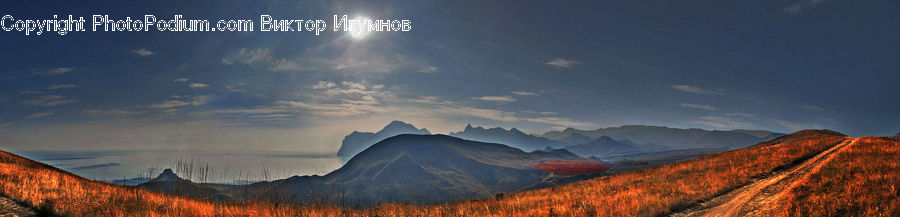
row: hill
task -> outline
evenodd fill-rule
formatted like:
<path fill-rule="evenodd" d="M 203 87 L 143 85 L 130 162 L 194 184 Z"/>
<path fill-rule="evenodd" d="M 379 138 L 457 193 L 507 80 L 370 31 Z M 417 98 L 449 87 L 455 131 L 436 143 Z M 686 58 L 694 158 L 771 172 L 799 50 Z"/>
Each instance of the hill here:
<path fill-rule="evenodd" d="M 900 171 L 896 164 L 900 152 L 898 140 L 883 138 L 866 138 L 854 139 L 827 131 L 803 131 L 758 145 L 655 168 L 593 179 L 547 189 L 502 195 L 491 199 L 463 201 L 437 205 L 421 206 L 398 204 L 385 204 L 363 209 L 347 209 L 326 205 L 288 205 L 268 202 L 214 203 L 164 195 L 135 188 L 87 180 L 58 169 L 4 152 L 0 152 L 0 194 L 19 203 L 53 214 L 71 216 L 378 216 L 653 216 L 676 214 L 694 208 L 721 195 L 725 195 L 787 171 L 796 171 L 814 160 L 820 163 L 801 177 L 802 183 L 785 185 L 790 191 L 769 202 L 771 210 L 759 210 L 775 216 L 807 215 L 811 216 L 826 215 L 879 215 L 896 216 L 900 211 L 897 201 L 900 197 L 892 187 L 900 183 L 896 176 Z"/>
<path fill-rule="evenodd" d="M 410 124 L 400 121 L 392 121 L 381 130 L 375 133 L 367 132 L 361 132 L 355 131 L 343 138 L 341 146 L 336 155 L 347 159 L 351 158 L 368 147 L 384 139 L 398 135 L 405 134 L 431 134 L 427 129 L 419 129 Z"/>
<path fill-rule="evenodd" d="M 834 158 L 814 170 L 796 184 L 787 189 L 765 208 L 759 212 L 764 215 L 795 216 L 838 216 L 843 215 L 876 216 L 900 216 L 900 170 L 900 141 L 884 137 L 866 137 L 857 139 L 846 148 L 838 152 Z"/>
<path fill-rule="evenodd" d="M 498 143 L 503 144 L 526 151 L 530 151 L 541 150 L 546 147 L 559 148 L 564 147 L 565 143 L 554 141 L 544 138 L 527 134 L 515 128 L 512 128 L 508 130 L 498 127 L 495 128 L 473 127 L 469 124 L 462 131 L 449 133 L 452 136 L 464 139 L 492 143 Z"/>
<path fill-rule="evenodd" d="M 631 152 L 638 153 L 700 148 L 731 149 L 744 147 L 775 138 L 784 134 L 760 130 L 746 130 L 714 131 L 699 129 L 681 129 L 655 126 L 629 125 L 591 130 L 581 130 L 570 128 L 560 131 L 547 132 L 539 136 L 527 134 L 515 128 L 507 129 L 497 127 L 493 128 L 477 127 L 468 124 L 462 131 L 452 132 L 448 135 L 464 139 L 489 143 L 499 143 L 526 151 L 542 150 L 547 147 L 556 149 L 561 148 L 571 148 L 569 150 L 584 156 L 605 155 L 623 151 L 625 147 L 616 145 L 627 145 L 633 147 L 623 153 Z M 418 129 L 412 125 L 399 121 L 393 121 L 376 133 L 355 131 L 344 137 L 338 156 L 348 159 L 365 149 L 383 139 L 402 134 L 415 134 L 426 135 L 431 133 L 425 129 Z M 604 142 L 611 139 L 620 144 L 611 143 L 605 145 L 616 146 L 621 150 L 601 150 Z"/>
<path fill-rule="evenodd" d="M 449 209 L 473 215 L 482 215 L 508 213 L 525 216 L 655 216 L 671 214 L 676 211 L 692 207 L 707 199 L 730 191 L 776 171 L 784 170 L 821 153 L 826 150 L 849 140 L 847 136 L 833 135 L 824 131 L 804 131 L 781 137 L 782 141 L 797 141 L 795 142 L 753 146 L 655 168 L 599 178 L 558 187 L 515 194 L 498 201 L 481 201 L 456 204 Z"/>
<path fill-rule="evenodd" d="M 411 135 L 407 134 L 389 138 L 377 143 L 354 157 L 338 170 L 321 177 L 294 177 L 284 180 L 253 184 L 254 191 L 267 192 L 277 191 L 281 194 L 293 198 L 299 202 L 306 202 L 317 199 L 315 195 L 307 194 L 310 188 L 323 188 L 336 189 L 332 193 L 341 195 L 341 198 L 329 198 L 356 204 L 366 204 L 396 200 L 421 203 L 431 203 L 462 199 L 490 197 L 497 193 L 518 191 L 561 175 L 534 166 L 549 160 L 589 161 L 563 150 L 527 153 L 518 149 L 499 144 L 471 141 L 444 135 Z"/>
<path fill-rule="evenodd" d="M 642 146 L 626 141 L 618 141 L 606 136 L 601 136 L 601 137 L 588 142 L 587 143 L 564 147 L 568 150 L 580 156 L 588 157 L 591 156 L 603 156 L 613 154 L 623 154 L 639 152 L 646 152 L 646 149 Z"/>
<path fill-rule="evenodd" d="M 588 143 L 596 139 L 580 134 L 576 133 L 572 133 L 552 140 L 560 142 L 570 145 L 578 145 Z"/>
<path fill-rule="evenodd" d="M 172 196 L 136 188 L 89 180 L 59 169 L 6 152 L 0 151 L 0 198 L 25 206 L 40 215 L 51 216 L 247 216 L 251 215 L 274 216 L 307 216 L 314 213 L 336 212 L 324 208 L 276 207 L 269 204 L 248 203 L 240 205 L 213 203 Z"/>
<path fill-rule="evenodd" d="M 722 131 L 714 130 L 692 129 L 682 129 L 657 126 L 633 125 L 624 125 L 626 126 L 603 128 L 592 130 L 581 130 L 570 128 L 560 131 L 553 131 L 545 133 L 541 136 L 549 139 L 559 141 L 563 141 L 568 139 L 574 135 L 581 135 L 596 139 L 605 136 L 618 140 L 628 140 L 637 144 L 655 144 L 667 149 L 712 148 L 727 148 L 731 149 L 744 147 L 775 138 L 784 134 L 765 131 L 741 130 Z"/>
<path fill-rule="evenodd" d="M 211 201 L 231 201 L 236 200 L 232 196 L 225 192 L 235 186 L 204 183 L 195 183 L 189 180 L 184 179 L 178 176 L 170 169 L 165 169 L 159 176 L 146 182 L 136 185 L 136 187 L 157 192 L 178 192 L 179 195 Z"/>

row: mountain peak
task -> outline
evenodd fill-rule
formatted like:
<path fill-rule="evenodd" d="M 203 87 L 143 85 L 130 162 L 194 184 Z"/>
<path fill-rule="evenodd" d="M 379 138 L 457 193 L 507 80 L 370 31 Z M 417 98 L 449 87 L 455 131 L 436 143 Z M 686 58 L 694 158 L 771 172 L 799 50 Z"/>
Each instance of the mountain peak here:
<path fill-rule="evenodd" d="M 167 168 L 158 176 L 150 181 L 151 182 L 161 182 L 180 181 L 185 180 L 181 178 L 174 173 L 171 169 Z"/>
<path fill-rule="evenodd" d="M 558 148 L 562 146 L 562 144 L 542 137 L 527 134 L 516 128 L 511 128 L 508 130 L 501 127 L 486 128 L 481 126 L 476 127 L 472 127 L 471 124 L 467 124 L 466 128 L 458 132 L 451 132 L 450 135 L 456 137 L 469 140 L 492 143 L 498 143 L 503 144 L 526 151 L 530 151 L 539 150 L 547 146 Z"/>
<path fill-rule="evenodd" d="M 388 126 L 393 125 L 411 125 L 407 123 L 399 120 L 394 120 L 392 121 L 388 124 Z"/>
<path fill-rule="evenodd" d="M 382 129 L 376 133 L 366 132 L 357 132 L 355 131 L 349 135 L 345 136 L 342 142 L 341 147 L 336 155 L 347 158 L 352 157 L 363 150 L 376 143 L 384 139 L 398 135 L 405 134 L 431 134 L 426 128 L 419 129 L 411 124 L 398 120 L 394 120 L 388 124 Z"/>
<path fill-rule="evenodd" d="M 391 122 L 387 125 L 381 130 L 375 134 L 400 134 L 404 133 L 419 134 L 431 134 L 425 128 L 419 129 L 413 125 L 402 121 L 396 120 Z M 388 135 L 384 138 L 390 137 L 395 135 Z"/>
<path fill-rule="evenodd" d="M 533 167 L 540 163 L 550 160 L 581 161 L 585 160 L 565 150 L 558 150 L 530 153 L 498 143 L 487 143 L 462 139 L 446 135 L 425 135 L 403 134 L 381 140 L 351 158 L 340 168 L 318 179 L 306 179 L 315 181 L 305 181 L 281 182 L 274 188 L 303 197 L 313 183 L 339 183 L 348 189 L 360 189 L 348 192 L 344 199 L 377 202 L 383 200 L 402 198 L 430 203 L 471 198 L 488 197 L 497 192 L 510 192 L 536 185 L 557 176 L 551 171 Z"/>
<path fill-rule="evenodd" d="M 409 124 L 405 122 L 397 120 L 394 120 L 384 127 L 383 129 L 396 128 L 408 128 L 417 129 L 411 124 Z"/>
<path fill-rule="evenodd" d="M 578 130 L 574 128 L 570 127 L 569 127 L 565 129 L 561 132 L 572 133 L 577 133 Z"/>
<path fill-rule="evenodd" d="M 463 129 L 464 130 L 459 132 L 465 132 L 482 131 L 495 130 L 506 131 L 506 130 L 499 127 L 491 128 L 486 128 L 482 126 L 475 126 L 473 127 L 470 123 Z"/>

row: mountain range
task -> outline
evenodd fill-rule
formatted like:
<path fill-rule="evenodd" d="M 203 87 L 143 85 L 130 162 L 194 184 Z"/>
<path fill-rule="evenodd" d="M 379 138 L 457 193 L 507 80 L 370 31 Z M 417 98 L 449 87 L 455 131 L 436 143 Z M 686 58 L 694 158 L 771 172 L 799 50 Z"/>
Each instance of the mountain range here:
<path fill-rule="evenodd" d="M 528 152 L 539 150 L 564 148 L 582 157 L 599 156 L 607 156 L 615 154 L 627 154 L 690 149 L 719 149 L 723 150 L 740 148 L 778 137 L 784 134 L 760 130 L 734 130 L 726 131 L 695 129 L 681 129 L 657 126 L 629 125 L 591 130 L 583 130 L 568 128 L 562 131 L 552 131 L 539 135 L 527 134 L 515 128 L 507 129 L 498 127 L 488 128 L 480 126 L 474 127 L 469 123 L 462 131 L 452 132 L 448 135 L 464 139 L 489 143 L 499 143 Z M 431 134 L 427 129 L 419 129 L 412 125 L 401 121 L 393 121 L 376 133 L 355 131 L 344 137 L 338 155 L 347 160 L 356 154 L 383 139 L 402 134 Z"/>
<path fill-rule="evenodd" d="M 568 128 L 562 131 L 553 131 L 542 134 L 542 137 L 552 140 L 570 143 L 571 142 L 583 142 L 585 137 L 596 139 L 606 136 L 616 140 L 622 141 L 626 140 L 635 144 L 643 144 L 661 149 L 666 149 L 673 150 L 678 149 L 701 148 L 727 148 L 731 149 L 744 147 L 775 138 L 785 134 L 758 130 L 734 130 L 728 131 L 693 129 L 682 129 L 657 126 L 633 125 L 624 125 L 626 126 L 603 128 L 592 130 L 581 130 L 572 128 Z"/>
<path fill-rule="evenodd" d="M 375 133 L 355 131 L 343 138 L 341 146 L 336 155 L 348 159 L 372 145 L 384 139 L 398 135 L 405 134 L 432 134 L 426 129 L 419 129 L 410 124 L 400 121 L 392 121 L 381 130 Z"/>
<path fill-rule="evenodd" d="M 377 143 L 351 160 L 347 167 L 326 176 L 309 176 L 245 185 L 196 184 L 179 177 L 170 169 L 140 188 L 174 191 L 169 193 L 198 198 L 203 195 L 186 193 L 216 190 L 222 195 L 249 199 L 238 203 L 192 199 L 152 193 L 146 190 L 90 180 L 51 166 L 0 150 L 0 212 L 20 216 L 94 216 L 98 215 L 123 216 L 430 216 L 447 215 L 484 216 L 498 215 L 505 216 L 608 216 L 744 216 L 751 215 L 776 216 L 787 212 L 812 216 L 832 214 L 896 213 L 897 196 L 889 190 L 900 178 L 895 158 L 900 154 L 898 140 L 884 137 L 867 137 L 853 138 L 830 130 L 805 130 L 751 146 L 688 161 L 564 185 L 552 185 L 553 178 L 581 171 L 608 170 L 608 164 L 581 160 L 565 150 L 553 149 L 528 153 L 498 144 L 481 143 L 440 135 L 400 135 Z M 408 204 L 442 200 L 426 193 L 439 194 L 451 191 L 450 195 L 467 195 L 480 198 L 431 206 L 417 206 Z M 536 180 L 544 176 L 536 186 L 553 187 L 549 189 L 515 193 L 503 191 L 525 185 L 521 180 Z M 353 200 L 406 201 L 384 204 L 368 209 L 353 208 Z M 362 197 L 352 191 L 361 189 L 376 197 Z M 177 185 L 196 185 L 187 189 L 177 190 Z M 504 192 L 486 200 L 494 190 Z M 301 205 L 288 203 L 305 199 Z M 833 205 L 828 209 L 822 209 L 822 204 Z M 391 199 L 380 196 L 386 191 Z M 443 157 L 454 162 L 447 165 Z M 267 201 L 272 196 L 280 200 Z"/>
<path fill-rule="evenodd" d="M 295 176 L 286 179 L 254 183 L 249 185 L 230 185 L 195 183 L 178 177 L 170 170 L 166 170 L 159 177 L 137 186 L 141 188 L 198 198 L 231 201 L 265 197 L 269 199 L 303 203 L 354 204 L 366 205 L 394 201 L 416 201 L 420 203 L 436 203 L 455 200 L 490 197 L 494 194 L 555 186 L 598 176 L 611 167 L 593 157 L 621 156 L 672 150 L 681 150 L 695 148 L 734 148 L 745 147 L 781 134 L 764 131 L 735 130 L 731 131 L 713 131 L 636 125 L 590 130 L 569 129 L 545 133 L 541 136 L 527 134 L 517 129 L 490 128 L 467 126 L 461 131 L 445 135 L 432 135 L 428 131 L 400 121 L 393 121 L 378 132 L 354 132 L 344 138 L 338 155 L 347 160 L 344 166 L 324 176 Z M 573 171 L 590 171 L 587 173 L 569 173 Z"/>
<path fill-rule="evenodd" d="M 609 168 L 608 164 L 583 158 L 563 149 L 528 152 L 500 144 L 471 141 L 445 135 L 422 135 L 404 134 L 382 140 L 356 155 L 340 168 L 324 176 L 296 176 L 285 179 L 265 182 L 259 182 L 244 186 L 233 186 L 213 184 L 198 184 L 177 177 L 169 170 L 149 182 L 139 185 L 140 188 L 198 198 L 212 198 L 220 200 L 241 200 L 248 198 L 309 203 L 347 204 L 366 205 L 384 202 L 402 201 L 426 204 L 465 199 L 490 197 L 499 193 L 554 186 L 595 177 Z M 559 171 L 590 171 L 590 173 L 570 174 L 555 174 Z"/>
<path fill-rule="evenodd" d="M 575 154 L 586 157 L 591 156 L 602 156 L 616 154 L 626 154 L 652 151 L 659 148 L 651 144 L 644 145 L 636 144 L 627 140 L 619 141 L 607 136 L 602 136 L 598 138 L 581 144 L 564 147 L 565 149 L 570 151 Z M 580 134 L 572 134 L 576 136 Z"/>
<path fill-rule="evenodd" d="M 267 188 L 261 192 L 276 191 L 288 194 L 297 201 L 305 201 L 316 200 L 315 195 L 308 195 L 309 189 L 316 188 L 335 189 L 334 195 L 342 195 L 342 198 L 326 198 L 332 201 L 339 200 L 352 203 L 366 204 L 396 200 L 430 203 L 472 198 L 490 197 L 496 193 L 517 191 L 560 176 L 546 170 L 538 169 L 532 166 L 548 160 L 588 161 L 564 150 L 556 150 L 548 152 L 538 151 L 530 153 L 500 144 L 471 141 L 444 135 L 399 135 L 379 142 L 355 156 L 339 169 L 324 176 L 296 176 L 284 180 L 252 184 L 256 187 Z"/>
<path fill-rule="evenodd" d="M 547 147 L 556 148 L 561 148 L 567 145 L 564 142 L 554 141 L 534 135 L 527 134 L 515 128 L 507 130 L 499 127 L 492 128 L 476 127 L 472 127 L 470 123 L 462 131 L 456 132 L 450 132 L 450 136 L 476 141 L 491 143 L 499 143 L 526 151 L 530 151 L 541 150 Z M 372 145 L 386 138 L 403 134 L 409 134 L 426 135 L 431 134 L 426 128 L 419 129 L 412 125 L 404 122 L 395 120 L 391 122 L 378 132 L 363 132 L 355 131 L 344 137 L 340 148 L 337 155 L 346 159 L 352 158 L 353 156 Z M 589 137 L 587 141 L 591 140 Z"/>
<path fill-rule="evenodd" d="M 527 151 L 541 150 L 547 147 L 556 148 L 564 147 L 566 144 L 558 141 L 554 141 L 541 137 L 527 134 L 515 128 L 512 128 L 508 130 L 498 127 L 493 128 L 473 127 L 469 123 L 462 131 L 456 132 L 452 132 L 448 135 L 460 138 L 471 140 L 484 142 L 505 144 L 505 145 Z"/>

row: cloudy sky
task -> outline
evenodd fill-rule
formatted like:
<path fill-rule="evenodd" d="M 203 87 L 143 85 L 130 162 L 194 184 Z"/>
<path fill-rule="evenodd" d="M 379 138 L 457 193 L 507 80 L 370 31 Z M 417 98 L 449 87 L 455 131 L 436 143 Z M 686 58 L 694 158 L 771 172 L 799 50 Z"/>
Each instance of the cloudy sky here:
<path fill-rule="evenodd" d="M 348 37 L 345 32 L 325 32 L 318 36 L 303 32 L 76 32 L 65 35 L 26 36 L 20 32 L 0 32 L 0 147 L 7 149 L 257 149 L 336 152 L 342 136 L 355 130 L 376 131 L 392 120 L 402 120 L 441 134 L 460 130 L 468 123 L 487 126 L 516 127 L 532 134 L 569 127 L 588 129 L 629 124 L 643 124 L 712 129 L 762 129 L 785 132 L 809 128 L 829 128 L 856 136 L 895 134 L 900 128 L 900 29 L 898 1 L 794 0 L 786 1 L 589 1 L 574 3 L 506 1 L 357 1 L 235 1 L 231 3 L 182 1 L 72 4 L 68 1 L 6 3 L 0 12 L 21 19 L 46 19 L 54 14 L 82 16 L 105 14 L 119 18 L 152 14 L 167 20 L 180 13 L 188 19 L 259 19 L 260 14 L 296 19 L 330 19 L 335 14 L 382 19 L 411 19 L 412 32 L 373 33 L 363 38 Z"/>

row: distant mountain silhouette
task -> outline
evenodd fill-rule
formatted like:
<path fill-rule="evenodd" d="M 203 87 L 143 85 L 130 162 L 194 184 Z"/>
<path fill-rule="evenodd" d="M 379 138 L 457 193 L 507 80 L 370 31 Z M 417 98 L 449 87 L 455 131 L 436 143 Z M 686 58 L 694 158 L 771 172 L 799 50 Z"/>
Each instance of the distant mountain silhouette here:
<path fill-rule="evenodd" d="M 340 149 L 336 155 L 348 159 L 372 145 L 384 139 L 402 134 L 431 134 L 427 129 L 419 129 L 410 124 L 400 121 L 392 121 L 381 130 L 375 133 L 367 132 L 361 132 L 355 131 L 344 137 Z"/>
<path fill-rule="evenodd" d="M 579 156 L 566 149 L 561 148 L 559 149 L 553 149 L 549 147 L 548 147 L 543 150 L 541 150 L 530 152 L 530 154 L 538 156 L 543 158 L 554 159 L 569 159 L 574 157 L 572 156 Z"/>
<path fill-rule="evenodd" d="M 785 143 L 791 143 L 795 142 L 808 140 L 811 138 L 825 136 L 831 136 L 846 137 L 847 135 L 836 131 L 828 130 L 802 130 L 789 134 L 783 135 L 773 139 L 757 144 L 757 146 L 768 146 Z"/>
<path fill-rule="evenodd" d="M 165 169 L 160 175 L 146 182 L 136 185 L 136 187 L 159 192 L 162 192 L 190 197 L 216 201 L 231 201 L 235 199 L 225 192 L 229 186 L 225 185 L 201 183 L 199 184 L 178 176 L 170 169 Z"/>
<path fill-rule="evenodd" d="M 737 148 L 744 147 L 775 138 L 784 134 L 765 131 L 753 130 L 738 130 L 726 131 L 695 129 L 682 129 L 657 126 L 631 125 L 626 125 L 619 127 L 602 128 L 594 130 L 582 130 L 570 128 L 560 131 L 553 131 L 545 133 L 541 136 L 556 141 L 562 141 L 575 135 L 581 135 L 596 139 L 605 136 L 618 140 L 628 140 L 636 144 L 655 144 L 665 149 L 710 148 Z"/>
<path fill-rule="evenodd" d="M 526 151 L 531 151 L 540 150 L 546 147 L 559 148 L 565 146 L 565 143 L 551 140 L 537 136 L 527 134 L 515 128 L 508 130 L 499 127 L 487 129 L 480 126 L 478 127 L 472 127 L 470 124 L 465 127 L 463 131 L 452 133 L 449 135 L 464 139 L 492 143 L 499 143 Z"/>
<path fill-rule="evenodd" d="M 898 139 L 900 139 L 900 132 L 899 132 L 894 136 L 893 137 L 893 138 Z"/>
<path fill-rule="evenodd" d="M 594 156 L 601 156 L 613 154 L 623 154 L 641 152 L 645 152 L 649 150 L 647 147 L 633 143 L 629 141 L 621 141 L 615 140 L 607 136 L 601 136 L 601 137 L 591 141 L 582 144 L 564 147 L 565 149 L 570 151 L 575 154 L 585 157 Z"/>
<path fill-rule="evenodd" d="M 580 134 L 576 133 L 572 133 L 562 138 L 554 140 L 555 141 L 561 142 L 570 145 L 578 145 L 588 143 L 596 139 Z"/>
<path fill-rule="evenodd" d="M 349 159 L 343 167 L 323 176 L 296 176 L 285 179 L 238 186 L 213 184 L 199 184 L 180 178 L 169 169 L 158 177 L 137 187 L 197 198 L 213 198 L 221 200 L 266 199 L 312 204 L 321 203 L 348 205 L 356 204 L 369 205 L 383 202 L 400 201 L 419 203 L 435 203 L 456 200 L 490 197 L 497 193 L 549 187 L 595 177 L 610 167 L 598 160 L 607 156 L 693 148 L 734 148 L 747 146 L 781 135 L 765 131 L 715 131 L 647 126 L 627 126 L 589 130 L 570 129 L 545 133 L 546 138 L 527 134 L 516 129 L 474 127 L 469 125 L 462 131 L 445 135 L 430 135 L 428 131 L 400 121 L 393 121 L 377 133 L 354 132 L 345 137 L 339 155 Z M 640 169 L 639 165 L 618 170 Z M 590 174 L 572 174 L 579 171 L 590 171 Z"/>
<path fill-rule="evenodd" d="M 471 141 L 444 135 L 412 135 L 406 134 L 389 138 L 377 143 L 354 157 L 339 169 L 324 176 L 297 176 L 278 181 L 255 183 L 250 186 L 252 192 L 276 194 L 301 202 L 322 200 L 355 204 L 370 204 L 397 200 L 421 203 L 430 203 L 464 199 L 490 197 L 497 193 L 523 190 L 547 181 L 556 183 L 569 175 L 556 175 L 547 170 L 538 169 L 533 166 L 551 159 L 574 161 L 590 161 L 564 150 L 538 151 L 529 153 L 500 144 Z"/>
<path fill-rule="evenodd" d="M 786 134 L 780 133 L 774 133 L 769 131 L 763 130 L 754 130 L 734 129 L 736 130 L 726 131 L 728 132 L 732 132 L 741 133 L 754 136 L 761 138 L 769 138 L 773 139 Z"/>
<path fill-rule="evenodd" d="M 164 170 L 160 175 L 155 178 L 150 180 L 149 182 L 183 182 L 188 181 L 179 177 L 170 169 L 164 169 Z"/>

